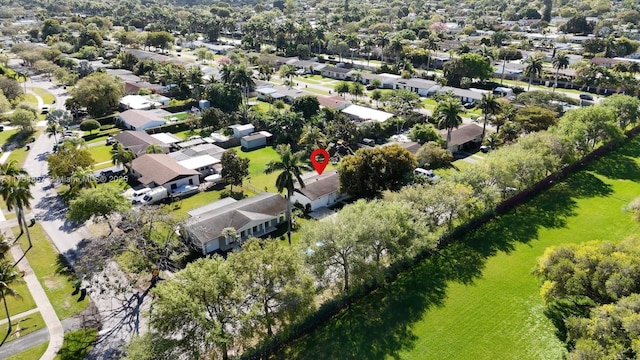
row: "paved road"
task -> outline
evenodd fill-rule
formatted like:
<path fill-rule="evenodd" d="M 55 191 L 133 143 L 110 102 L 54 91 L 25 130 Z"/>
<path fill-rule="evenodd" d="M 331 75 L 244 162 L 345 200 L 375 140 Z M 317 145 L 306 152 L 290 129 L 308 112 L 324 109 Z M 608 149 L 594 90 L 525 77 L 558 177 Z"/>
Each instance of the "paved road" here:
<path fill-rule="evenodd" d="M 62 201 L 57 195 L 56 191 L 47 175 L 48 169 L 46 158 L 54 144 L 54 139 L 41 134 L 32 145 L 24 166 L 28 173 L 39 180 L 32 189 L 33 200 L 32 205 L 34 215 L 59 251 L 73 265 L 79 255 L 78 249 L 83 241 L 91 241 L 93 236 L 86 226 L 77 227 L 65 220 L 66 208 Z M 147 297 L 128 287 L 124 289 L 122 295 L 117 295 L 112 291 L 101 292 L 94 289 L 96 284 L 92 284 L 88 289 L 89 296 L 97 308 L 100 315 L 103 330 L 100 334 L 98 341 L 89 358 L 100 359 L 113 359 L 117 357 L 131 337 L 146 329 L 144 319 L 139 315 L 150 302 Z M 66 90 L 62 89 L 47 81 L 35 79 L 29 82 L 28 87 L 39 87 L 49 90 L 56 98 L 56 104 L 58 108 L 64 108 L 64 102 L 67 97 Z M 117 267 L 112 267 L 107 270 L 106 276 L 111 279 L 118 278 L 121 284 L 129 284 Z"/>
<path fill-rule="evenodd" d="M 4 359 L 15 354 L 17 354 L 30 348 L 49 340 L 49 332 L 45 329 L 40 329 L 17 339 L 4 344 L 0 349 L 0 359 Z M 77 330 L 82 328 L 82 322 L 76 318 L 71 318 L 62 321 L 62 326 L 65 332 Z"/>

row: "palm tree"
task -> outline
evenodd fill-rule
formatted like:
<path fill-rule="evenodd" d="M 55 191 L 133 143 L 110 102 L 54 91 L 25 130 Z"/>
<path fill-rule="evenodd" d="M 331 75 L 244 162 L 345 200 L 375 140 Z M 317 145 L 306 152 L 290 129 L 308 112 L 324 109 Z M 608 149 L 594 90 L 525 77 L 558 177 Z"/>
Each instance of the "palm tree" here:
<path fill-rule="evenodd" d="M 288 78 L 289 80 L 289 87 L 290 85 L 291 87 L 293 75 L 294 77 L 296 73 L 296 71 L 295 67 L 291 65 L 285 64 L 279 70 L 279 74 L 281 78 Z"/>
<path fill-rule="evenodd" d="M 482 136 L 482 140 L 484 140 L 486 131 L 486 125 L 489 119 L 489 114 L 494 115 L 501 110 L 501 105 L 497 98 L 493 94 L 489 93 L 484 93 L 482 97 L 480 104 L 480 108 L 482 109 L 484 116 L 483 129 Z"/>
<path fill-rule="evenodd" d="M 309 125 L 305 125 L 299 140 L 298 145 L 306 146 L 307 150 L 311 150 L 319 148 L 323 148 L 323 149 L 327 147 L 327 140 L 326 135 L 322 133 L 320 129 L 316 126 Z"/>
<path fill-rule="evenodd" d="M 371 56 L 371 53 L 376 43 L 374 38 L 370 37 L 366 38 L 363 43 L 364 49 L 367 53 L 367 65 L 369 65 Z"/>
<path fill-rule="evenodd" d="M 358 97 L 363 95 L 364 93 L 365 88 L 363 84 L 361 83 L 356 81 L 356 82 L 351 83 L 349 87 L 349 93 L 355 97 L 355 101 L 357 104 L 358 98 Z"/>
<path fill-rule="evenodd" d="M 31 241 L 24 217 L 24 207 L 30 209 L 29 201 L 33 198 L 29 187 L 34 184 L 34 180 L 28 176 L 26 170 L 19 168 L 17 160 L 12 160 L 0 165 L 0 194 L 5 202 L 9 211 L 16 210 L 18 217 L 18 221 L 21 231 L 20 236 L 26 230 L 29 241 L 29 249 L 31 246 Z"/>
<path fill-rule="evenodd" d="M 124 148 L 119 142 L 111 151 L 111 157 L 113 165 L 117 166 L 120 165 L 125 165 L 131 163 L 134 158 L 134 153 Z"/>
<path fill-rule="evenodd" d="M 56 145 L 58 141 L 57 137 L 57 134 L 62 130 L 60 125 L 56 123 L 51 122 L 47 124 L 46 133 L 49 138 L 53 136 L 56 143 Z"/>
<path fill-rule="evenodd" d="M 4 259 L 0 262 L 0 295 L 4 304 L 5 312 L 7 319 L 8 326 L 7 333 L 0 344 L 1 347 L 6 342 L 12 331 L 12 324 L 7 302 L 7 297 L 10 296 L 19 299 L 21 298 L 20 294 L 13 288 L 13 285 L 19 283 L 23 282 L 22 277 L 22 273 L 15 268 L 8 260 Z"/>
<path fill-rule="evenodd" d="M 447 135 L 446 144 L 448 149 L 451 138 L 451 133 L 453 128 L 457 128 L 462 122 L 461 115 L 464 111 L 459 101 L 453 99 L 449 99 L 438 103 L 435 109 L 434 114 L 438 122 L 438 127 L 447 129 Z"/>
<path fill-rule="evenodd" d="M 249 69 L 243 65 L 235 68 L 233 72 L 233 76 L 232 83 L 238 85 L 242 90 L 243 97 L 246 103 L 247 98 L 249 93 L 255 89 L 255 83 L 252 78 L 253 72 Z"/>
<path fill-rule="evenodd" d="M 559 71 L 562 69 L 566 69 L 569 65 L 569 59 L 565 52 L 559 52 L 553 57 L 552 62 L 553 67 L 556 69 L 555 80 L 553 90 L 552 92 L 555 92 L 556 88 L 557 88 L 558 82 Z"/>
<path fill-rule="evenodd" d="M 294 190 L 294 184 L 296 179 L 303 189 L 305 185 L 302 179 L 302 169 L 310 170 L 310 166 L 302 162 L 303 153 L 293 153 L 289 144 L 282 144 L 277 147 L 277 151 L 280 157 L 280 161 L 272 161 L 267 164 L 265 171 L 266 175 L 277 171 L 281 171 L 276 178 L 276 186 L 279 193 L 286 189 L 287 191 L 287 218 L 288 228 L 287 232 L 289 244 L 291 245 L 291 200 Z"/>
<path fill-rule="evenodd" d="M 389 34 L 385 32 L 380 32 L 376 38 L 376 42 L 377 46 L 381 48 L 381 61 L 384 62 L 384 53 L 385 49 L 389 44 L 390 43 Z"/>
<path fill-rule="evenodd" d="M 0 185 L 0 194 L 5 202 L 9 211 L 15 210 L 18 217 L 18 221 L 21 231 L 21 233 L 26 232 L 29 244 L 27 251 L 32 247 L 31 237 L 26 222 L 24 209 L 30 209 L 30 202 L 33 198 L 30 188 L 36 182 L 25 173 L 25 175 L 17 176 L 4 175 Z"/>
<path fill-rule="evenodd" d="M 538 56 L 533 56 L 527 59 L 527 65 L 524 70 L 524 75 L 529 77 L 529 83 L 527 91 L 529 91 L 534 76 L 539 77 L 542 71 L 543 65 L 543 61 L 542 57 Z"/>
<path fill-rule="evenodd" d="M 145 153 L 150 154 L 159 154 L 164 153 L 164 150 L 160 145 L 156 144 L 151 144 L 146 148 Z"/>

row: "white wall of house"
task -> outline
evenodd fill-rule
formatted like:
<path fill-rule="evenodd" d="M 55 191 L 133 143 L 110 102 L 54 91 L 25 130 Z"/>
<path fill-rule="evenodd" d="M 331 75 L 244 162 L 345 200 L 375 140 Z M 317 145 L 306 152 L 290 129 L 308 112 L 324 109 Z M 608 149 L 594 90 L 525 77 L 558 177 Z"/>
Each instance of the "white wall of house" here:
<path fill-rule="evenodd" d="M 296 191 L 291 198 L 293 203 L 298 202 L 305 207 L 309 204 L 312 212 L 319 208 L 324 207 L 331 206 L 337 203 L 340 199 L 339 194 L 336 192 L 326 195 L 314 200 L 311 200 L 302 194 Z"/>
<path fill-rule="evenodd" d="M 143 131 L 147 129 L 164 125 L 166 122 L 163 120 L 151 121 L 147 123 L 140 127 L 135 127 L 131 125 L 122 119 L 120 117 L 120 119 L 127 129 L 137 131 Z"/>
<path fill-rule="evenodd" d="M 158 186 L 163 186 L 170 192 L 172 192 L 184 185 L 198 185 L 200 184 L 199 179 L 199 175 L 190 175 L 190 176 L 178 179 L 178 180 L 171 181 L 164 184 Z"/>

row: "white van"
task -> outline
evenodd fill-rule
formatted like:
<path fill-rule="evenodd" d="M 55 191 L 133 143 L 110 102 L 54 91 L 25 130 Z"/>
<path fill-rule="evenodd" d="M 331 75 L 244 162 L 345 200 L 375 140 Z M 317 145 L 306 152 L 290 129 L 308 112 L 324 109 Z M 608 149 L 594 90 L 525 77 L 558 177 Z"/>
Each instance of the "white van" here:
<path fill-rule="evenodd" d="M 422 168 L 418 168 L 414 169 L 414 174 L 418 175 L 423 176 L 429 179 L 430 182 L 435 182 L 439 180 L 440 178 L 439 176 L 435 175 L 435 173 L 431 170 L 426 169 Z"/>
<path fill-rule="evenodd" d="M 152 204 L 167 198 L 169 195 L 168 190 L 164 187 L 156 187 L 150 191 L 145 194 L 140 201 L 141 204 Z"/>
<path fill-rule="evenodd" d="M 145 194 L 146 194 L 151 191 L 151 188 L 147 187 L 145 187 L 138 190 L 135 190 L 131 196 L 132 197 L 130 197 L 134 204 L 135 203 L 140 203 Z"/>

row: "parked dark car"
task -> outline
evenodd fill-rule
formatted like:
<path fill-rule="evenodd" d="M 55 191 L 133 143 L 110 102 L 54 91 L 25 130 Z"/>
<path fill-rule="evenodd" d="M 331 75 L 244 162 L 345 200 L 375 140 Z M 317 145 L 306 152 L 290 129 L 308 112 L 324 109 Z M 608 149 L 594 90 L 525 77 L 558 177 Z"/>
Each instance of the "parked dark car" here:
<path fill-rule="evenodd" d="M 579 97 L 582 101 L 583 100 L 593 101 L 593 99 L 594 99 L 592 95 L 586 94 L 580 94 Z"/>
<path fill-rule="evenodd" d="M 467 109 L 470 109 L 474 107 L 475 105 L 473 103 L 469 102 L 464 104 L 463 103 L 463 107 Z"/>

